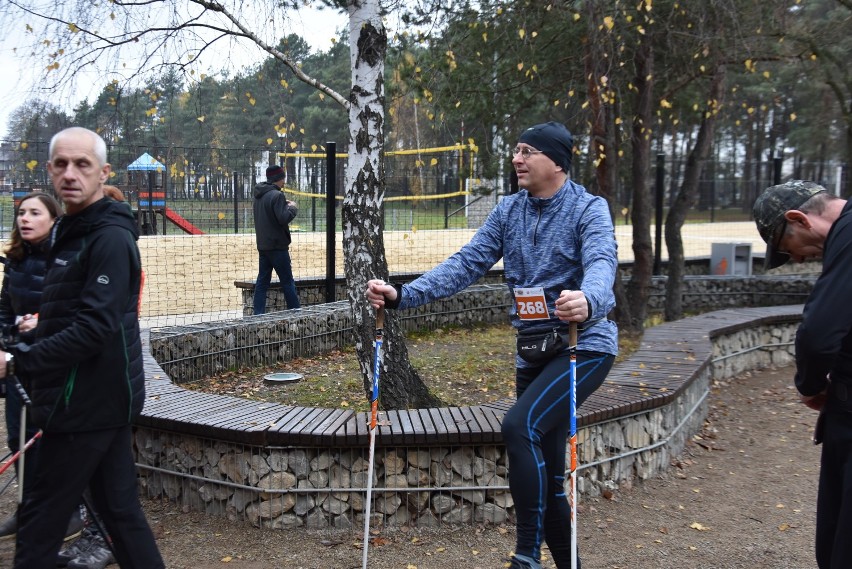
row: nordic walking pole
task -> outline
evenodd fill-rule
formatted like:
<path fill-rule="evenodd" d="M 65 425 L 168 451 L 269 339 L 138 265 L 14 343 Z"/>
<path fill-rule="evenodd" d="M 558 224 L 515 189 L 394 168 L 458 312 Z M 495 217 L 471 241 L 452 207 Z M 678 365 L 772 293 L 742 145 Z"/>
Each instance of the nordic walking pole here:
<path fill-rule="evenodd" d="M 20 382 L 16 376 L 12 376 L 13 381 L 13 385 L 18 392 L 22 400 L 21 425 L 19 444 L 19 450 L 10 456 L 10 458 L 0 466 L 0 475 L 4 473 L 7 469 L 20 459 L 18 475 L 18 504 L 22 504 L 24 479 L 24 471 L 23 469 L 25 452 L 36 443 L 43 433 L 40 429 L 29 441 L 24 442 L 25 438 L 26 422 L 26 409 L 31 403 L 27 394 Z"/>
<path fill-rule="evenodd" d="M 18 449 L 24 449 L 26 445 L 27 409 L 31 402 L 23 386 L 17 376 L 12 376 L 14 387 L 18 392 L 21 402 L 19 437 Z M 26 456 L 23 452 L 20 456 L 18 468 L 18 503 L 20 506 L 23 502 L 23 498 L 25 474 L 25 460 Z"/>
<path fill-rule="evenodd" d="M 23 401 L 21 406 L 20 415 L 19 441 L 18 448 L 20 449 L 24 448 L 26 441 L 27 409 L 26 401 Z M 21 454 L 20 456 L 17 475 L 19 480 L 17 498 L 19 507 L 22 503 L 23 499 L 25 468 L 25 454 Z M 16 386 L 20 386 L 20 384 L 16 378 L 15 380 Z M 23 392 L 22 387 L 19 391 Z"/>
<path fill-rule="evenodd" d="M 381 353 L 383 341 L 383 330 L 384 308 L 377 308 L 376 316 L 375 345 L 373 367 L 373 377 L 370 401 L 371 405 L 371 411 L 369 427 L 370 435 L 368 477 L 365 510 L 362 569 L 367 569 L 369 538 L 370 513 L 375 452 L 375 441 L 377 422 L 377 409 L 378 405 L 380 369 L 382 360 Z"/>
<path fill-rule="evenodd" d="M 30 448 L 43 434 L 40 429 L 25 445 L 16 452 L 12 454 L 10 458 L 0 466 L 0 476 L 10 467 L 22 456 L 24 452 Z"/>
<path fill-rule="evenodd" d="M 570 435 L 569 439 L 570 459 L 570 467 L 569 504 L 571 511 L 571 569 L 577 569 L 578 565 L 577 546 L 577 424 L 576 420 L 577 414 L 576 391 L 577 355 L 577 322 L 569 322 L 569 349 L 570 367 L 569 371 L 570 401 L 569 409 L 570 419 Z"/>

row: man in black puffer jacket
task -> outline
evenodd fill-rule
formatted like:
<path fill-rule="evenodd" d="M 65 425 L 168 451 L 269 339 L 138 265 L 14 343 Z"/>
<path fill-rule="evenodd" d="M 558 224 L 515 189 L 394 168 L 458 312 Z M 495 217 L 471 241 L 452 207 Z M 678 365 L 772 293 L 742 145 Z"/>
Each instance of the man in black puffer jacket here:
<path fill-rule="evenodd" d="M 34 421 L 44 430 L 33 485 L 21 508 L 15 562 L 15 569 L 37 569 L 54 567 L 70 513 L 87 487 L 113 541 L 118 563 L 124 568 L 156 569 L 165 567 L 138 499 L 131 426 L 144 405 L 144 378 L 137 309 L 141 275 L 136 226 L 128 205 L 104 197 L 103 186 L 109 175 L 105 142 L 94 132 L 80 128 L 69 128 L 55 135 L 50 144 L 48 169 L 57 194 L 64 202 L 67 215 L 56 222 L 41 302 L 35 344 L 19 344 L 12 350 L 13 364 L 30 378 Z M 10 358 L 0 351 L 0 360 Z M 9 371 L 0 364 L 0 374 Z"/>

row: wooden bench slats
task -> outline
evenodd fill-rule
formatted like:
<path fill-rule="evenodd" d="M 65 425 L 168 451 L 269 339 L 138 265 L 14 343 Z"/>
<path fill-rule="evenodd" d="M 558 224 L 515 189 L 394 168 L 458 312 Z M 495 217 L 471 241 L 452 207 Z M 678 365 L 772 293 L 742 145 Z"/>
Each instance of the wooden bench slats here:
<path fill-rule="evenodd" d="M 351 422 L 353 422 L 356 414 L 351 410 L 342 410 L 342 412 L 334 422 L 330 424 L 327 430 L 331 446 L 345 446 L 347 425 Z"/>
<path fill-rule="evenodd" d="M 317 446 L 324 438 L 326 420 L 330 417 L 336 415 L 336 409 L 325 408 L 321 408 L 319 413 L 309 419 L 301 430 L 301 436 L 304 445 Z"/>
<path fill-rule="evenodd" d="M 435 425 L 428 409 L 417 409 L 412 411 L 413 413 L 417 413 L 420 417 L 421 422 L 423 426 L 425 436 L 428 441 L 435 440 L 439 432 L 438 428 Z"/>
<path fill-rule="evenodd" d="M 328 416 L 318 428 L 317 431 L 321 428 L 323 433 L 316 432 L 317 436 L 323 437 L 323 446 L 332 446 L 341 428 L 349 419 L 354 413 L 352 410 L 336 409 L 334 413 Z"/>
<path fill-rule="evenodd" d="M 270 426 L 270 431 L 277 432 L 281 432 L 290 428 L 292 421 L 303 412 L 304 408 L 294 406 L 287 409 L 283 415 Z"/>
<path fill-rule="evenodd" d="M 363 446 L 369 444 L 370 431 L 369 427 L 370 419 L 370 413 L 365 412 L 356 414 L 355 433 L 356 446 Z"/>
<path fill-rule="evenodd" d="M 420 417 L 416 410 L 408 410 L 402 412 L 406 413 L 411 423 L 411 427 L 414 440 L 414 444 L 422 444 L 427 442 L 425 431 L 425 427 L 423 425 Z"/>
<path fill-rule="evenodd" d="M 290 434 L 294 444 L 307 445 L 311 445 L 312 441 L 310 434 L 313 427 L 314 421 L 326 414 L 327 409 L 317 408 L 305 408 L 306 411 L 294 419 L 295 423 L 290 427 Z"/>
<path fill-rule="evenodd" d="M 430 416 L 436 431 L 437 437 L 437 441 L 440 443 L 449 443 L 456 440 L 456 436 L 457 431 L 455 428 L 454 422 L 446 423 L 441 413 L 441 408 L 431 408 L 427 410 Z"/>
<path fill-rule="evenodd" d="M 369 413 L 343 409 L 305 408 L 263 403 L 189 390 L 173 383 L 152 357 L 148 348 L 148 331 L 143 331 L 144 359 L 143 365 L 146 379 L 146 404 L 138 424 L 166 430 L 174 430 L 203 437 L 215 437 L 252 444 L 360 447 L 369 445 Z M 787 323 L 801 315 L 801 305 L 723 310 L 647 329 L 639 347 L 627 361 L 616 364 L 602 386 L 579 409 L 577 423 L 581 426 L 655 408 L 672 401 L 711 362 L 713 337 L 762 324 Z M 377 446 L 478 444 L 501 442 L 501 418 L 515 404 L 512 397 L 476 406 L 404 410 L 380 412 L 376 436 Z"/>
<path fill-rule="evenodd" d="M 387 414 L 387 420 L 390 424 L 390 443 L 394 445 L 405 445 L 405 432 L 404 432 L 398 410 L 391 410 L 386 412 Z"/>
<path fill-rule="evenodd" d="M 501 424 L 502 414 L 498 417 L 493 410 L 480 406 L 471 406 L 470 409 L 479 426 L 479 437 L 477 442 L 495 442 L 502 439 L 501 430 Z"/>
<path fill-rule="evenodd" d="M 407 411 L 401 411 L 397 413 L 397 418 L 399 422 L 399 427 L 403 433 L 402 444 L 411 445 L 415 444 L 416 440 L 414 429 L 411 419 Z"/>
<path fill-rule="evenodd" d="M 459 441 L 466 444 L 471 442 L 471 430 L 470 423 L 472 419 L 464 415 L 461 408 L 457 407 L 450 407 L 449 411 L 459 431 Z"/>

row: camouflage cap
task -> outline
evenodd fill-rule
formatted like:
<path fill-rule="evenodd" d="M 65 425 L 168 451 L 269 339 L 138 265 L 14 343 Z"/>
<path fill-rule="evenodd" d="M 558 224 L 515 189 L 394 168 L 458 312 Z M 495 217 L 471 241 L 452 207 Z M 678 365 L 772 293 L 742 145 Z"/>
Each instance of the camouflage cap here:
<path fill-rule="evenodd" d="M 780 234 L 786 222 L 785 212 L 799 208 L 812 197 L 827 190 L 820 185 L 813 182 L 800 180 L 792 180 L 783 184 L 769 187 L 756 199 L 753 208 L 753 216 L 759 232 L 762 238 L 767 244 L 767 250 L 765 258 L 765 268 L 769 269 L 781 266 L 789 260 L 789 255 L 775 251 Z"/>

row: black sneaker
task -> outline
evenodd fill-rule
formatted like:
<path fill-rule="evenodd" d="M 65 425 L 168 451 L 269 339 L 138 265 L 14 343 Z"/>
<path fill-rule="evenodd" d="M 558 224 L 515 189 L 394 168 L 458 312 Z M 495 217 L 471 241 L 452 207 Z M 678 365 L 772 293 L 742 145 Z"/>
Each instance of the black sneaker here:
<path fill-rule="evenodd" d="M 64 541 L 69 541 L 79 536 L 85 526 L 85 523 L 81 516 L 80 509 L 75 508 L 65 533 Z M 0 524 L 0 541 L 14 539 L 17 531 L 17 514 L 13 514 Z"/>
<path fill-rule="evenodd" d="M 511 563 L 508 569 L 534 569 L 534 566 L 527 562 L 519 559 L 514 556 L 513 555 L 511 559 Z"/>
<path fill-rule="evenodd" d="M 0 540 L 7 540 L 14 539 L 16 535 L 17 527 L 17 514 L 13 514 L 5 520 L 0 524 Z"/>
<path fill-rule="evenodd" d="M 93 535 L 90 541 L 90 545 L 89 549 L 67 563 L 67 569 L 103 569 L 108 565 L 116 563 L 115 557 L 101 535 Z"/>
<path fill-rule="evenodd" d="M 79 538 L 60 550 L 57 559 L 57 567 L 66 567 L 68 563 L 87 552 L 91 549 L 94 535 L 90 529 L 86 528 L 82 532 Z"/>

